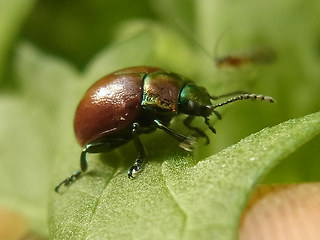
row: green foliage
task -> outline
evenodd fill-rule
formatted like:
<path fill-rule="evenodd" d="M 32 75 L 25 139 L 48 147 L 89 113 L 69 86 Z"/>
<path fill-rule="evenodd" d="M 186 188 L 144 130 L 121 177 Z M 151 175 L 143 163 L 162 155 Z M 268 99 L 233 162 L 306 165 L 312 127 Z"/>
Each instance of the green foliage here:
<path fill-rule="evenodd" d="M 18 0 L 12 1 L 8 0 L 4 0 L 0 2 L 0 61 L 0 85 L 2 79 L 5 75 L 9 66 L 8 62 L 6 61 L 9 56 L 11 47 L 12 48 L 14 41 L 26 16 L 32 7 L 35 1 L 33 0 Z"/>
<path fill-rule="evenodd" d="M 88 49 L 80 44 L 72 44 L 72 31 L 76 31 L 70 4 L 68 20 L 52 29 L 52 45 L 68 43 L 69 53 L 60 50 L 64 47 L 49 48 L 31 33 L 45 31 L 44 23 L 54 18 L 45 17 L 43 25 L 32 24 L 43 14 L 40 2 L 27 21 L 29 31 L 25 30 L 23 36 L 17 34 L 27 11 L 32 5 L 32 1 L 9 5 L 9 1 L 3 1 L 4 7 L 11 10 L 10 14 L 0 14 L 3 19 L 0 29 L 0 72 L 6 65 L 13 71 L 3 76 L 0 95 L 0 204 L 19 211 L 28 217 L 34 230 L 46 236 L 48 218 L 50 237 L 54 239 L 106 239 L 196 239 L 232 239 L 236 237 L 240 215 L 255 185 L 262 182 L 270 183 L 319 181 L 319 140 L 320 122 L 319 67 L 320 55 L 318 34 L 320 27 L 316 17 L 320 12 L 320 5 L 316 2 L 305 4 L 300 1 L 203 1 L 165 0 L 161 1 L 146 1 L 149 9 L 154 9 L 154 13 L 139 15 L 133 19 L 115 17 L 118 11 L 107 12 L 113 20 L 112 40 L 92 41 L 95 45 Z M 217 95 L 237 89 L 244 89 L 272 96 L 277 100 L 276 104 L 258 103 L 236 103 L 222 111 L 223 120 L 214 123 L 218 135 L 211 137 L 211 144 L 206 147 L 200 139 L 195 154 L 189 154 L 178 148 L 177 143 L 161 132 L 141 136 L 148 151 L 148 161 L 143 172 L 131 182 L 126 177 L 126 171 L 137 155 L 131 143 L 108 154 L 89 155 L 89 171 L 78 181 L 58 194 L 53 192 L 54 185 L 79 168 L 80 148 L 74 139 L 72 124 L 74 109 L 86 88 L 103 75 L 120 68 L 137 65 L 155 65 L 184 75 L 204 86 L 213 94 Z M 223 32 L 226 32 L 218 44 L 217 55 L 222 56 L 237 52 L 244 53 L 256 46 L 267 46 L 273 48 L 277 55 L 277 62 L 264 66 L 254 65 L 228 71 L 215 68 L 213 62 L 199 46 L 200 45 L 212 55 L 215 44 Z M 100 49 L 80 72 L 75 65 L 84 65 L 83 61 L 70 63 L 64 59 L 74 59 L 77 53 L 83 57 L 93 55 L 92 49 Z M 102 33 L 109 24 L 97 21 L 96 34 L 106 37 Z M 177 119 L 171 127 L 186 132 Z M 74 35 L 80 43 L 86 32 L 81 31 Z M 56 53 L 56 57 L 39 50 L 38 46 Z M 123 15 L 128 6 L 116 5 L 114 9 L 121 9 Z M 50 3 L 46 12 L 55 11 Z M 14 82 L 18 88 L 7 89 Z M 195 123 L 205 129 L 204 122 Z M 99 8 L 94 1 L 91 9 Z M 105 13 L 100 8 L 96 13 Z M 9 57 L 8 52 L 15 52 Z"/>
<path fill-rule="evenodd" d="M 143 173 L 131 182 L 125 178 L 125 169 L 121 165 L 113 166 L 100 166 L 84 177 L 61 194 L 52 193 L 50 227 L 53 236 L 61 240 L 66 236 L 76 239 L 129 239 L 235 239 L 239 219 L 246 202 L 257 182 L 276 164 L 282 159 L 315 135 L 320 133 L 320 112 L 298 119 L 294 119 L 271 128 L 267 128 L 242 140 L 238 143 L 218 153 L 198 162 L 190 155 L 176 154 L 170 154 L 171 150 L 162 154 L 151 157 Z M 126 161 L 127 155 L 108 156 L 121 162 Z M 68 154 L 63 157 L 73 158 L 72 154 Z"/>

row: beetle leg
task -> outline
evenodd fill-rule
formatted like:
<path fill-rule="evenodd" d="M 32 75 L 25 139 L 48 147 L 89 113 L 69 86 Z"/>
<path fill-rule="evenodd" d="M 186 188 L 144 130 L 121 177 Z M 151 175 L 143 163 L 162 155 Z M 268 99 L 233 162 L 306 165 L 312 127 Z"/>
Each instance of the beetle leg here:
<path fill-rule="evenodd" d="M 210 124 L 209 119 L 210 118 L 205 117 L 205 123 L 212 132 L 212 133 L 216 134 L 216 131 L 212 125 Z"/>
<path fill-rule="evenodd" d="M 88 166 L 87 160 L 86 157 L 87 153 L 92 152 L 94 148 L 99 147 L 103 145 L 103 143 L 97 143 L 95 144 L 87 144 L 83 150 L 82 151 L 80 157 L 80 162 L 81 170 L 79 170 L 75 172 L 60 183 L 55 187 L 55 191 L 58 193 L 61 186 L 64 185 L 66 186 L 71 184 L 80 178 L 81 174 L 87 170 Z"/>
<path fill-rule="evenodd" d="M 185 150 L 189 151 L 193 151 L 194 147 L 195 143 L 196 145 L 196 140 L 194 137 L 190 136 L 185 136 L 179 133 L 178 133 L 164 125 L 162 122 L 156 119 L 154 121 L 159 129 L 163 130 L 164 131 L 168 134 L 173 137 L 180 142 L 179 146 Z"/>
<path fill-rule="evenodd" d="M 84 172 L 86 171 L 88 167 L 88 163 L 86 158 L 88 151 L 89 153 L 89 147 L 92 145 L 86 145 L 86 146 L 82 151 L 80 157 L 80 163 L 81 171 Z"/>
<path fill-rule="evenodd" d="M 194 120 L 195 116 L 191 116 L 191 115 L 186 118 L 185 118 L 183 122 L 186 127 L 191 130 L 196 132 L 199 136 L 206 139 L 206 144 L 209 144 L 210 141 L 209 138 L 205 132 L 198 128 L 193 126 L 191 126 L 191 122 Z"/>
<path fill-rule="evenodd" d="M 132 167 L 128 170 L 128 176 L 129 178 L 133 178 L 133 175 L 142 169 L 141 168 L 141 167 L 145 159 L 146 154 L 145 151 L 144 146 L 143 146 L 138 134 L 138 130 L 139 126 L 138 123 L 133 123 L 132 128 L 132 136 L 135 147 L 138 152 L 138 156 L 135 162 Z"/>
<path fill-rule="evenodd" d="M 75 172 L 69 177 L 64 180 L 55 187 L 55 191 L 58 192 L 59 192 L 60 187 L 63 185 L 67 186 L 68 185 L 69 185 L 75 181 L 79 178 L 82 172 L 79 170 Z"/>

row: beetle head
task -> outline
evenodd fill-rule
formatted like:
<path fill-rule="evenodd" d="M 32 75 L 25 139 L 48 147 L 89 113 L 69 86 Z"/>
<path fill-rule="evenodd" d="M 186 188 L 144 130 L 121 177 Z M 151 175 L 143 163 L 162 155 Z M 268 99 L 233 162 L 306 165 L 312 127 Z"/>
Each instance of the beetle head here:
<path fill-rule="evenodd" d="M 197 116 L 208 117 L 212 112 L 211 106 L 212 106 L 211 102 L 210 101 L 211 97 L 205 88 L 195 85 L 197 84 L 191 83 L 189 83 L 185 85 L 181 91 L 179 99 L 179 112 L 189 115 L 193 116 Z"/>
<path fill-rule="evenodd" d="M 268 96 L 253 94 L 248 93 L 239 91 L 219 96 L 210 96 L 206 89 L 198 86 L 193 83 L 189 83 L 185 85 L 180 94 L 179 103 L 179 112 L 192 116 L 199 116 L 204 117 L 205 123 L 214 134 L 216 132 L 212 125 L 209 122 L 209 117 L 213 112 L 218 119 L 222 119 L 220 115 L 215 109 L 231 103 L 236 101 L 248 99 L 265 101 L 270 102 L 275 102 L 273 98 Z M 217 100 L 226 97 L 234 95 L 237 96 L 231 98 L 226 101 L 213 105 L 211 104 L 210 100 Z"/>

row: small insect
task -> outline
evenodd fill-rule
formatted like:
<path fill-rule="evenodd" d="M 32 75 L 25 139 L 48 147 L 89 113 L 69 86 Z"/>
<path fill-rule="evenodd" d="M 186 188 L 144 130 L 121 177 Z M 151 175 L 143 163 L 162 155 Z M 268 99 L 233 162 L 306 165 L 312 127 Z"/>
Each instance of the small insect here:
<path fill-rule="evenodd" d="M 191 151 L 195 142 L 194 137 L 186 136 L 175 131 L 168 127 L 172 118 L 180 114 L 188 115 L 184 121 L 185 126 L 196 133 L 200 137 L 204 137 L 209 144 L 209 139 L 205 132 L 191 124 L 195 117 L 202 117 L 205 123 L 212 133 L 217 133 L 209 121 L 210 114 L 215 114 L 218 119 L 222 118 L 216 109 L 227 104 L 244 99 L 256 99 L 271 102 L 275 101 L 268 96 L 238 92 L 217 96 L 210 95 L 205 88 L 197 85 L 192 81 L 176 73 L 168 72 L 156 67 L 142 66 L 122 69 L 107 75 L 92 85 L 84 95 L 77 108 L 74 120 L 74 129 L 77 140 L 83 148 L 80 157 L 80 164 L 81 170 L 75 172 L 55 187 L 55 191 L 59 192 L 60 186 L 72 184 L 88 168 L 87 153 L 100 153 L 110 151 L 132 140 L 137 151 L 137 157 L 134 163 L 127 172 L 128 178 L 133 178 L 136 173 L 140 171 L 146 158 L 146 153 L 143 145 L 139 138 L 139 134 L 150 133 L 159 128 L 180 142 L 180 146 L 186 150 Z M 211 101 L 237 94 L 238 95 L 220 103 L 212 104 Z"/>
<path fill-rule="evenodd" d="M 228 28 L 221 34 L 217 40 L 214 50 L 214 60 L 217 68 L 223 68 L 227 67 L 234 68 L 238 68 L 246 65 L 259 64 L 268 64 L 273 62 L 276 58 L 276 54 L 274 50 L 270 47 L 264 46 L 265 47 L 260 46 L 260 47 L 251 48 L 250 50 L 240 53 L 231 54 L 221 57 L 217 57 L 218 55 L 218 48 L 220 43 L 225 35 L 230 29 L 231 28 Z M 199 44 L 197 44 L 200 49 L 207 55 L 211 58 L 209 53 Z"/>
<path fill-rule="evenodd" d="M 236 54 L 232 55 L 228 55 L 224 57 L 220 57 L 215 59 L 216 65 L 219 68 L 227 67 L 236 68 L 251 64 L 266 64 L 270 63 L 274 61 L 276 57 L 275 53 L 272 48 L 262 47 L 260 48 L 252 49 L 252 50 L 246 53 Z"/>

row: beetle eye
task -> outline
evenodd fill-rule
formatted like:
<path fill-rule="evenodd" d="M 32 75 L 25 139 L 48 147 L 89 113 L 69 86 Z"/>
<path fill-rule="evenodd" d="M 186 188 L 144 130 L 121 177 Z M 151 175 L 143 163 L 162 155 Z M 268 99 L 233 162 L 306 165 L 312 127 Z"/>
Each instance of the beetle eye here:
<path fill-rule="evenodd" d="M 188 111 L 190 115 L 199 115 L 200 111 L 200 106 L 197 102 L 193 101 L 189 101 L 188 106 Z"/>

